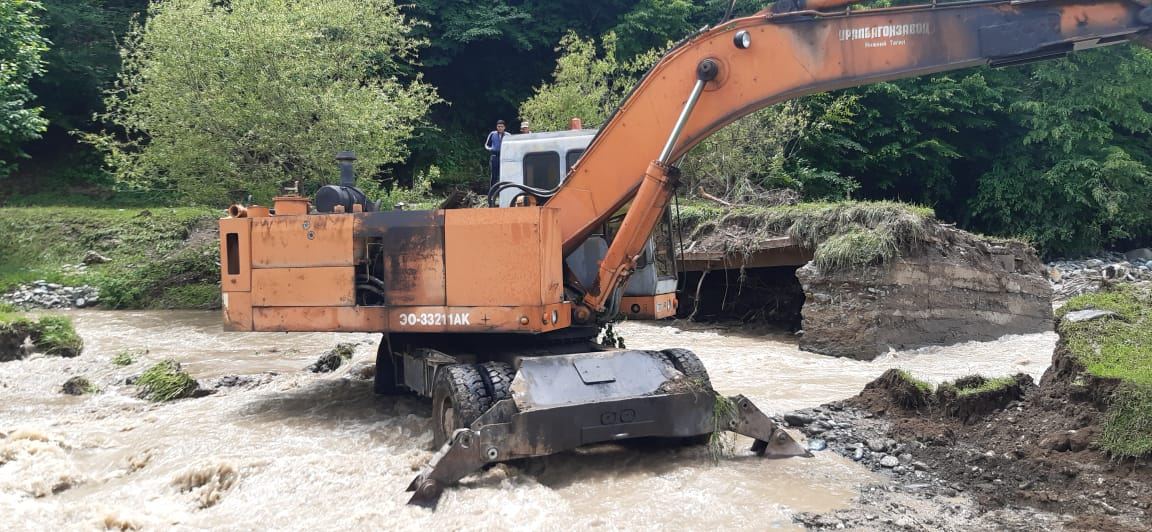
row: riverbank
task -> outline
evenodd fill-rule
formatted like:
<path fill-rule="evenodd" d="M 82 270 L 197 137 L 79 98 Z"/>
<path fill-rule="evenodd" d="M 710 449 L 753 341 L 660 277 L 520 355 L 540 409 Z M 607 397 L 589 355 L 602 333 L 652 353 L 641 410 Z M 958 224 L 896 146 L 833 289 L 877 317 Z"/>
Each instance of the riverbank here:
<path fill-rule="evenodd" d="M 7 236 L 0 242 L 0 299 L 20 308 L 46 308 L 98 306 L 116 309 L 206 309 L 219 307 L 218 232 L 215 225 L 221 213 L 214 209 L 192 208 L 116 209 L 38 207 L 34 208 L 0 208 L 0 231 Z"/>
<path fill-rule="evenodd" d="M 1070 300 L 1059 312 L 1057 328 L 1061 338 L 1052 354 L 1052 363 L 1037 384 L 1029 374 L 1000 379 L 973 377 L 933 387 L 908 373 L 890 371 L 852 398 L 793 413 L 785 417 L 811 438 L 826 442 L 829 448 L 890 479 L 888 486 L 864 486 L 855 507 L 827 514 L 800 514 L 797 521 L 813 529 L 861 528 L 903 529 L 926 528 L 965 530 L 974 528 L 1128 530 L 1144 530 L 1152 516 L 1152 346 L 1152 284 L 1140 283 Z M 959 499 L 973 501 L 979 511 L 958 521 L 947 519 Z"/>

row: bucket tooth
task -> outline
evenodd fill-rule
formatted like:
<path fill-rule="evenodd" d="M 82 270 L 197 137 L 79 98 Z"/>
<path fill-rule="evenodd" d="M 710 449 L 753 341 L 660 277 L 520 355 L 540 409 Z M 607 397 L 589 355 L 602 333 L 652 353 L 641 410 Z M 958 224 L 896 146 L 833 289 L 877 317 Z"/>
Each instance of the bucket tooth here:
<path fill-rule="evenodd" d="M 735 406 L 731 410 L 731 417 L 728 421 L 727 426 L 730 431 L 755 439 L 751 450 L 759 455 L 770 458 L 780 458 L 801 456 L 806 457 L 812 457 L 811 452 L 795 441 L 786 431 L 779 427 L 750 400 L 742 395 L 736 395 L 726 398 Z"/>

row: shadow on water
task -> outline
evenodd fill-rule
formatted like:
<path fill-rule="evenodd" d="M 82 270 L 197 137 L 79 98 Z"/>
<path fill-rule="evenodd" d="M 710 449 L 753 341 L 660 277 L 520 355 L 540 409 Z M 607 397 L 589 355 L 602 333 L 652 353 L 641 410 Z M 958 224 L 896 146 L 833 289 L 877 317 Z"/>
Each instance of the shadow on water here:
<path fill-rule="evenodd" d="M 412 415 L 431 419 L 431 406 L 416 396 L 382 396 L 374 394 L 372 381 L 343 378 L 332 378 L 313 381 L 297 389 L 267 394 L 241 408 L 241 415 L 255 417 L 261 421 L 274 422 L 290 418 L 306 418 L 312 421 L 325 421 L 340 422 L 348 420 L 361 420 L 366 424 Z"/>

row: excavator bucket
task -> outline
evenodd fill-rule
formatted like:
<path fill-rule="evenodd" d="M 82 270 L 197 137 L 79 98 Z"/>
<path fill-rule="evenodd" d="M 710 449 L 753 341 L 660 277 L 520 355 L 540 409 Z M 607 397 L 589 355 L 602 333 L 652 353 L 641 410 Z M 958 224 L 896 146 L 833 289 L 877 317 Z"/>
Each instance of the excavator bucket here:
<path fill-rule="evenodd" d="M 620 351 L 524 358 L 512 383 L 512 398 L 497 402 L 468 428 L 457 429 L 407 489 L 414 493 L 408 503 L 434 508 L 444 488 L 492 463 L 552 454 L 589 444 L 645 437 L 691 437 L 727 430 L 753 438 L 753 451 L 764 457 L 811 456 L 807 451 L 744 396 L 722 397 L 713 391 L 706 375 L 692 379 L 667 356 L 657 351 Z"/>

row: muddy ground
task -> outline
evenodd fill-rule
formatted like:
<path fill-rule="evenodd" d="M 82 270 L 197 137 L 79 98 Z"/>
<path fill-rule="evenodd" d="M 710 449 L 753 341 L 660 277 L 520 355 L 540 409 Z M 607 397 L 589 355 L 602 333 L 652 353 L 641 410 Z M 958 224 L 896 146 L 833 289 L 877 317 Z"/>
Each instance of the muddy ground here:
<path fill-rule="evenodd" d="M 1066 350 L 1058 348 L 1038 387 L 1028 375 L 1018 375 L 1014 384 L 1005 389 L 958 400 L 928 398 L 892 371 L 871 383 L 857 397 L 790 414 L 785 419 L 811 438 L 826 441 L 829 449 L 891 478 L 893 482 L 862 486 L 856 506 L 825 514 L 798 513 L 796 521 L 811 529 L 952 530 L 993 529 L 1030 530 L 1148 530 L 1152 521 L 1152 472 L 1149 462 L 1114 461 L 1094 447 L 1093 436 L 1099 432 L 1108 383 L 1088 382 Z"/>

